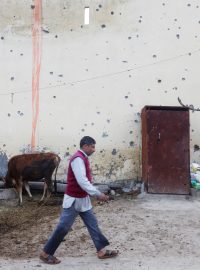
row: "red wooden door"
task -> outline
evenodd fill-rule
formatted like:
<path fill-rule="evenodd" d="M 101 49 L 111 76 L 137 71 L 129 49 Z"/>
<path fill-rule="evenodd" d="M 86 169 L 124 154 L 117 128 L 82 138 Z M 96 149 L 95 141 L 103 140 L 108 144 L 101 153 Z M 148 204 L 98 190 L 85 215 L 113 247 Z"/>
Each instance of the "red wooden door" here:
<path fill-rule="evenodd" d="M 146 173 L 147 178 L 146 181 L 147 191 L 150 193 L 190 194 L 190 190 L 189 149 L 189 112 L 175 109 L 170 109 L 168 107 L 165 109 L 152 109 L 146 111 L 146 135 L 147 151 L 146 156 L 147 160 Z"/>

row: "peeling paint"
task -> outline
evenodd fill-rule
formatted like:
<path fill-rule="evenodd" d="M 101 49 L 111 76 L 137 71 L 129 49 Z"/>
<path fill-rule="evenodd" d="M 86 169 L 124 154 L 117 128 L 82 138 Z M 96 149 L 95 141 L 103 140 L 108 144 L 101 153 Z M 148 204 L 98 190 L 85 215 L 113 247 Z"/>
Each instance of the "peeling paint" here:
<path fill-rule="evenodd" d="M 99 154 L 97 152 L 91 159 L 92 171 L 94 176 L 94 180 L 98 182 L 101 182 L 105 180 L 129 179 L 133 178 L 137 179 L 141 177 L 141 169 L 140 150 L 136 147 L 132 149 L 134 150 L 120 150 L 119 153 L 120 157 L 111 153 L 110 153 L 106 150 L 105 150 L 103 159 L 99 158 Z M 120 176 L 123 175 L 123 178 Z"/>

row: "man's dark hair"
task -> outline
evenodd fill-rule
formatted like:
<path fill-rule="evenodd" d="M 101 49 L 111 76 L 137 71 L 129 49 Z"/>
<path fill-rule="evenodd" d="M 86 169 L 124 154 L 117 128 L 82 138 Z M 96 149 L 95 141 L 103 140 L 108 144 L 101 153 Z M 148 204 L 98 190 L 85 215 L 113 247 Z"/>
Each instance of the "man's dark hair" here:
<path fill-rule="evenodd" d="M 81 139 L 80 144 L 80 148 L 84 147 L 82 146 L 85 145 L 89 145 L 96 144 L 96 142 L 92 137 L 88 136 L 85 136 Z"/>

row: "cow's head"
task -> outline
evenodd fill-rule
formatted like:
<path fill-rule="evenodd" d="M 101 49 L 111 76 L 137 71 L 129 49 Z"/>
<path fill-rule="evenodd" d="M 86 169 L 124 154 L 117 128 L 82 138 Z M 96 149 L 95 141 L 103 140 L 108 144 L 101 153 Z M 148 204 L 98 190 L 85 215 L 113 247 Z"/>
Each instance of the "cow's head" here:
<path fill-rule="evenodd" d="M 12 179 L 7 175 L 6 175 L 3 180 L 4 182 L 5 189 L 6 188 L 13 188 L 14 186 Z"/>
<path fill-rule="evenodd" d="M 4 176 L 0 176 L 0 181 L 2 181 L 4 185 L 5 189 L 6 187 L 6 179 L 5 181 L 6 177 Z"/>

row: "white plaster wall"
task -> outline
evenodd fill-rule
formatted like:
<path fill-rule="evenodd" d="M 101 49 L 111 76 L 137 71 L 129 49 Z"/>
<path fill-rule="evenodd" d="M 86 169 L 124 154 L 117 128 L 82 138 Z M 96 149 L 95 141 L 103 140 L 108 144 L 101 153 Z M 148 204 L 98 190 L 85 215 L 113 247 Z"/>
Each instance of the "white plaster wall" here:
<path fill-rule="evenodd" d="M 185 103 L 200 107 L 199 95 L 200 41 L 200 1 L 172 0 L 154 0 L 150 1 L 140 0 L 84 0 L 42 0 L 42 41 L 40 83 L 39 121 L 37 128 L 37 150 L 55 151 L 61 156 L 62 162 L 59 171 L 59 179 L 65 179 L 65 170 L 69 156 L 77 149 L 81 136 L 89 135 L 95 138 L 97 142 L 95 155 L 91 159 L 94 176 L 96 181 L 137 178 L 141 175 L 141 134 L 140 111 L 146 105 L 178 106 L 178 96 Z M 32 41 L 33 8 L 34 1 L 10 0 L 0 0 L 0 120 L 1 125 L 0 140 L 0 152 L 8 157 L 30 149 L 32 126 Z M 194 152 L 194 145 L 200 145 L 200 129 L 199 124 L 200 112 L 190 113 L 191 129 L 191 161 L 200 162 L 199 150 Z M 90 25 L 84 25 L 84 10 L 86 6 L 90 6 Z"/>

